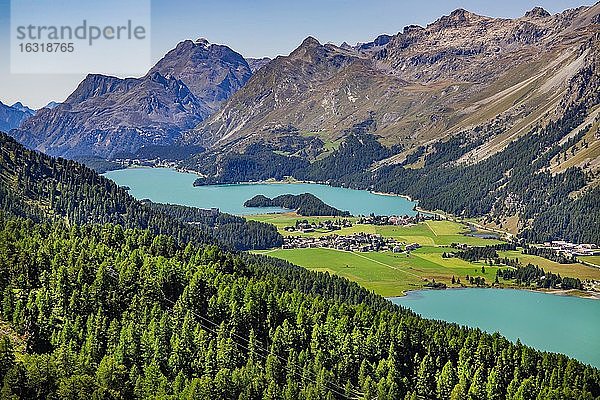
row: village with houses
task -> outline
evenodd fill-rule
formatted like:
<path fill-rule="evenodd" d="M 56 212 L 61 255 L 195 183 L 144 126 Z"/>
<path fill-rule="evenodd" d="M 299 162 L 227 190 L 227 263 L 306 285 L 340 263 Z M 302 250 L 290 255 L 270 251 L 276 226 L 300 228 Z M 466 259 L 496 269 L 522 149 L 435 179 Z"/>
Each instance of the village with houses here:
<path fill-rule="evenodd" d="M 561 254 L 567 257 L 586 256 L 591 256 L 600 255 L 600 248 L 595 244 L 586 244 L 588 243 L 578 244 L 565 241 L 552 241 L 550 242 L 546 242 L 541 246 L 538 247 L 554 250 L 556 254 Z"/>
<path fill-rule="evenodd" d="M 424 214 L 418 213 L 414 216 L 404 215 L 393 215 L 389 216 L 383 215 L 373 215 L 361 217 L 357 220 L 356 224 L 366 224 L 384 226 L 382 225 L 404 226 L 408 226 L 429 220 L 435 219 L 439 219 L 439 216 L 436 214 Z"/>
<path fill-rule="evenodd" d="M 327 235 L 320 237 L 290 236 L 284 238 L 282 249 L 315 248 L 329 248 L 343 251 L 364 252 L 369 252 L 390 251 L 396 253 L 409 252 L 420 247 L 417 243 L 408 244 L 396 240 L 392 238 L 386 238 L 381 235 L 361 232 L 348 235 Z"/>
<path fill-rule="evenodd" d="M 407 243 L 384 237 L 379 234 L 361 232 L 348 235 L 325 235 L 321 237 L 305 236 L 286 236 L 281 249 L 316 248 L 327 248 L 345 251 L 361 252 L 382 251 L 388 251 L 396 253 L 409 252 L 421 247 L 418 243 Z M 353 223 L 349 218 L 309 222 L 308 220 L 296 220 L 294 225 L 284 227 L 284 232 L 310 234 L 315 232 L 326 233 L 338 231 L 344 228 L 351 228 Z M 415 216 L 377 216 L 373 215 L 360 217 L 354 224 L 407 226 L 413 225 L 432 217 L 419 214 Z"/>
<path fill-rule="evenodd" d="M 284 230 L 288 232 L 313 233 L 317 230 L 329 232 L 340 230 L 343 228 L 349 228 L 353 226 L 352 222 L 350 220 L 343 218 L 345 219 L 328 220 L 316 222 L 310 222 L 307 220 L 296 220 L 295 225 L 289 226 L 284 227 Z"/>
<path fill-rule="evenodd" d="M 357 219 L 355 224 L 374 225 L 410 226 L 429 219 L 433 219 L 437 216 L 431 215 L 425 215 L 418 213 L 414 216 L 404 215 L 399 216 L 395 215 L 390 216 L 380 215 L 362 216 Z M 318 230 L 331 232 L 345 228 L 353 227 L 353 223 L 348 219 L 344 218 L 342 219 L 328 220 L 316 222 L 310 222 L 307 220 L 296 220 L 295 225 L 291 226 L 287 226 L 283 229 L 288 232 L 312 233 Z"/>

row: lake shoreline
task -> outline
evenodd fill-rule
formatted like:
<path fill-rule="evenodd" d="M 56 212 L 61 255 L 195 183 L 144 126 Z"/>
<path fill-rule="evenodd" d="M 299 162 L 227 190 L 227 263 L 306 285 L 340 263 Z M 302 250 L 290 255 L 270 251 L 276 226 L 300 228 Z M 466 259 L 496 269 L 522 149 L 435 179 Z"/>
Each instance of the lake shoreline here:
<path fill-rule="evenodd" d="M 448 287 L 444 289 L 435 289 L 426 287 L 405 291 L 402 295 L 390 297 L 386 297 L 387 300 L 398 298 L 405 298 L 416 292 L 428 291 L 443 291 L 466 290 L 472 289 L 493 290 L 511 290 L 526 291 L 536 293 L 540 293 L 564 297 L 574 297 L 583 299 L 600 300 L 600 292 L 587 291 L 575 289 L 546 289 L 544 288 L 538 289 L 522 287 L 497 286 L 493 287 L 474 287 L 466 286 L 464 287 Z"/>
<path fill-rule="evenodd" d="M 408 297 L 385 298 L 391 303 L 412 311 L 424 318 L 432 320 L 440 320 L 482 330 L 491 334 L 496 332 L 513 342 L 519 340 L 525 345 L 544 351 L 566 354 L 590 365 L 600 367 L 600 345 L 597 339 L 597 330 L 600 326 L 599 302 L 570 296 L 545 296 L 543 291 L 508 288 L 504 290 L 482 290 L 486 288 L 455 288 L 461 290 L 454 290 L 448 293 L 439 293 L 433 290 L 423 290 Z M 557 322 L 562 328 L 557 329 Z"/>
<path fill-rule="evenodd" d="M 402 198 L 412 203 L 415 203 L 413 210 L 421 213 L 440 216 L 443 219 L 450 219 L 452 216 L 436 211 L 426 210 L 418 205 L 418 200 L 413 199 L 410 195 L 363 189 L 357 189 L 341 186 L 335 186 L 323 181 L 301 180 L 291 177 L 289 179 L 283 180 L 278 180 L 272 179 L 257 181 L 249 181 L 230 183 L 224 183 L 201 185 L 207 187 L 212 187 L 236 185 L 274 185 L 297 184 L 308 184 L 323 185 L 335 188 L 341 188 L 353 190 L 363 190 L 372 194 L 381 196 L 398 197 Z M 168 169 L 178 172 L 195 174 L 200 177 L 206 177 L 197 171 L 170 167 L 156 166 L 133 165 L 121 169 L 126 169 L 130 168 L 135 169 L 141 168 L 148 169 Z"/>
<path fill-rule="evenodd" d="M 299 181 L 290 179 L 280 180 L 271 179 L 260 181 L 229 183 L 223 183 L 194 186 L 193 181 L 198 175 L 194 173 L 171 167 L 145 166 L 135 165 L 123 170 L 108 172 L 104 176 L 115 181 L 118 185 L 131 187 L 130 194 L 142 199 L 147 198 L 155 202 L 172 203 L 201 208 L 216 207 L 228 213 L 240 216 L 259 213 L 285 213 L 291 210 L 276 207 L 266 210 L 256 210 L 243 207 L 244 202 L 259 194 L 269 197 L 276 197 L 280 195 L 310 193 L 329 205 L 340 210 L 346 210 L 355 216 L 375 214 L 380 215 L 404 215 L 415 216 L 416 203 L 408 200 L 406 196 L 381 196 L 367 190 L 352 189 L 344 186 L 335 186 L 322 182 Z"/>
<path fill-rule="evenodd" d="M 341 188 L 353 190 L 363 190 L 375 195 L 395 197 L 403 198 L 412 203 L 415 203 L 413 210 L 419 213 L 438 216 L 443 219 L 448 220 L 456 220 L 456 216 L 444 212 L 440 210 L 428 210 L 419 206 L 419 200 L 405 194 L 401 194 L 364 189 L 355 189 L 343 186 L 335 186 L 323 181 L 301 180 L 289 176 L 287 179 L 283 180 L 270 179 L 258 181 L 251 181 L 230 183 L 210 184 L 201 186 L 211 187 L 237 185 L 273 185 L 296 184 L 308 184 L 323 185 L 335 188 Z M 199 177 L 206 177 L 198 171 L 176 167 L 160 166 L 154 166 L 132 165 L 121 169 L 135 168 L 158 169 L 169 169 L 177 172 L 194 174 Z M 477 223 L 469 222 L 482 230 L 487 230 L 498 234 L 502 236 L 510 237 L 514 236 L 509 232 L 494 228 L 489 228 Z"/>

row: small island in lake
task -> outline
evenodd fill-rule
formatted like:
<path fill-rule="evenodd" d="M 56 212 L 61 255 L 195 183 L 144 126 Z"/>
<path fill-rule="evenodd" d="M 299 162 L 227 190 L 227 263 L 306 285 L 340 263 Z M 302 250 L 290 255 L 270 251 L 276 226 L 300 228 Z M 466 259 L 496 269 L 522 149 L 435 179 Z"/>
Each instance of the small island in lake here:
<path fill-rule="evenodd" d="M 279 207 L 294 210 L 301 216 L 341 216 L 345 217 L 350 216 L 350 212 L 340 210 L 327 204 L 312 194 L 308 193 L 298 195 L 284 194 L 271 199 L 263 195 L 257 195 L 243 203 L 245 207 Z"/>

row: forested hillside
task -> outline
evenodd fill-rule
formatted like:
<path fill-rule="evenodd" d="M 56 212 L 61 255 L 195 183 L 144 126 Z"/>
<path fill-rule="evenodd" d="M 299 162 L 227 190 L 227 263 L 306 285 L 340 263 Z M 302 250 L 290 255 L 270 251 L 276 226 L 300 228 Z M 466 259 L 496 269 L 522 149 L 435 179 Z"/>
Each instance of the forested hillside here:
<path fill-rule="evenodd" d="M 245 207 L 279 207 L 294 211 L 301 216 L 350 216 L 350 212 L 340 210 L 325 203 L 322 200 L 310 193 L 304 193 L 299 195 L 287 194 L 277 196 L 271 199 L 263 195 L 257 195 L 252 198 L 247 200 L 244 204 Z"/>
<path fill-rule="evenodd" d="M 560 173 L 552 174 L 550 162 L 557 155 L 565 151 L 585 133 L 589 126 L 577 131 L 575 136 L 561 143 L 561 138 L 577 128 L 585 119 L 587 108 L 583 106 L 574 106 L 566 111 L 564 117 L 542 129 L 534 130 L 508 145 L 506 149 L 476 164 L 468 165 L 457 164 L 456 160 L 478 144 L 458 135 L 447 142 L 436 144 L 433 152 L 424 158 L 424 167 L 417 169 L 395 166 L 382 167 L 373 174 L 365 174 L 354 182 L 359 185 L 375 187 L 379 190 L 408 194 L 419 200 L 419 204 L 426 209 L 441 210 L 467 217 L 487 215 L 490 220 L 501 221 L 503 217 L 517 215 L 521 223 L 521 236 L 534 242 L 563 239 L 584 243 L 600 243 L 600 187 L 586 188 L 592 177 L 580 168 L 572 167 Z M 594 104 L 598 103 L 600 99 L 596 97 Z M 578 196 L 571 195 L 578 192 Z"/>
<path fill-rule="evenodd" d="M 562 355 L 540 352 L 500 337 L 442 322 L 425 320 L 342 278 L 313 272 L 286 263 L 244 253 L 235 254 L 201 242 L 207 240 L 183 220 L 195 219 L 196 210 L 157 210 L 135 201 L 123 190 L 79 164 L 50 158 L 27 150 L 3 136 L 0 205 L 0 285 L 1 303 L 0 374 L 2 398 L 42 399 L 51 398 L 85 399 L 176 398 L 221 399 L 373 399 L 426 398 L 523 399 L 546 398 L 591 399 L 600 397 L 600 371 Z"/>
<path fill-rule="evenodd" d="M 72 224 L 97 223 L 115 223 L 127 228 L 140 227 L 156 233 L 168 234 L 183 242 L 192 241 L 198 243 L 220 243 L 239 250 L 271 248 L 281 242 L 281 237 L 271 225 L 257 222 L 250 223 L 240 218 L 219 214 L 217 220 L 210 218 L 203 218 L 192 221 L 184 218 L 171 218 L 174 207 L 142 204 L 124 189 L 85 166 L 76 162 L 59 158 L 54 158 L 26 149 L 7 135 L 0 133 L 0 209 L 18 215 L 25 216 L 40 220 L 50 216 L 64 219 Z M 187 208 L 186 213 L 194 212 L 194 208 Z M 176 214 L 180 215 L 183 208 L 179 207 Z"/>
<path fill-rule="evenodd" d="M 185 223 L 193 224 L 200 228 L 208 229 L 211 235 L 222 243 L 232 244 L 235 249 L 239 250 L 262 249 L 268 249 L 281 246 L 283 242 L 283 237 L 278 233 L 277 228 L 273 225 L 250 220 L 248 222 L 245 218 L 220 212 L 207 214 L 206 210 L 185 206 L 169 204 L 154 203 L 145 201 L 144 204 L 152 208 L 177 219 Z"/>
<path fill-rule="evenodd" d="M 538 352 L 500 337 L 450 324 L 425 320 L 375 297 L 359 306 L 304 292 L 303 276 L 290 266 L 285 274 L 240 259 L 214 247 L 180 246 L 171 236 L 156 236 L 147 231 L 111 225 L 65 226 L 62 222 L 39 224 L 2 215 L 0 237 L 2 319 L 10 324 L 13 334 L 0 339 L 2 397 L 127 399 L 134 398 L 263 399 L 430 398 L 523 399 L 546 398 L 592 399 L 600 395 L 600 372 L 561 355 Z M 355 286 L 342 279 L 330 280 L 327 275 L 307 273 L 314 285 L 323 286 L 325 292 L 357 290 Z"/>

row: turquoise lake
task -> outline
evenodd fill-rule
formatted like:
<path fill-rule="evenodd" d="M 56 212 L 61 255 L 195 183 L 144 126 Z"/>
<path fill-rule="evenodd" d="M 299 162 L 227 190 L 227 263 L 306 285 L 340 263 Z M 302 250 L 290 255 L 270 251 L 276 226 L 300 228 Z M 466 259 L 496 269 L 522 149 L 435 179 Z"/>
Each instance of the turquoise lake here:
<path fill-rule="evenodd" d="M 427 318 L 449 321 L 472 327 L 476 327 L 491 333 L 498 332 L 512 341 L 520 339 L 522 343 L 541 350 L 562 353 L 596 367 L 600 367 L 600 301 L 596 300 L 517 290 L 485 289 L 453 289 L 451 290 L 410 292 L 407 296 L 390 299 L 394 303 L 407 307 Z"/>
<path fill-rule="evenodd" d="M 562 353 L 600 368 L 600 301 L 516 290 L 474 289 L 463 290 L 425 291 L 410 292 L 407 296 L 389 299 L 395 303 L 405 306 L 427 318 L 438 319 L 478 328 L 492 333 L 496 331 L 514 341 L 518 340 L 537 349 Z M 287 211 L 279 208 L 247 208 L 242 206 L 245 201 L 258 194 L 270 197 L 288 193 L 293 194 L 312 193 L 328 204 L 356 215 L 365 214 L 405 214 L 414 215 L 414 203 L 402 197 L 380 195 L 364 191 L 333 187 L 317 184 L 241 184 L 192 187 L 197 175 L 163 168 L 131 168 L 109 172 L 104 175 L 120 185 L 130 187 L 130 193 L 138 199 L 150 199 L 156 202 L 179 204 L 204 208 L 217 207 L 224 212 L 240 215 Z"/>
<path fill-rule="evenodd" d="M 415 203 L 403 197 L 380 195 L 365 191 L 334 187 L 326 185 L 302 183 L 295 184 L 247 184 L 215 185 L 195 187 L 192 185 L 197 175 L 190 173 L 185 173 L 165 168 L 130 168 L 121 170 L 111 171 L 103 175 L 122 186 L 128 186 L 132 195 L 139 199 L 149 199 L 155 202 L 169 203 L 204 208 L 217 207 L 223 212 L 239 215 L 290 211 L 279 208 L 245 208 L 242 203 L 259 193 L 271 198 L 283 194 L 294 194 L 311 193 L 330 205 L 342 210 L 348 210 L 354 215 L 367 215 L 371 213 L 383 215 L 415 215 L 414 207 Z"/>

